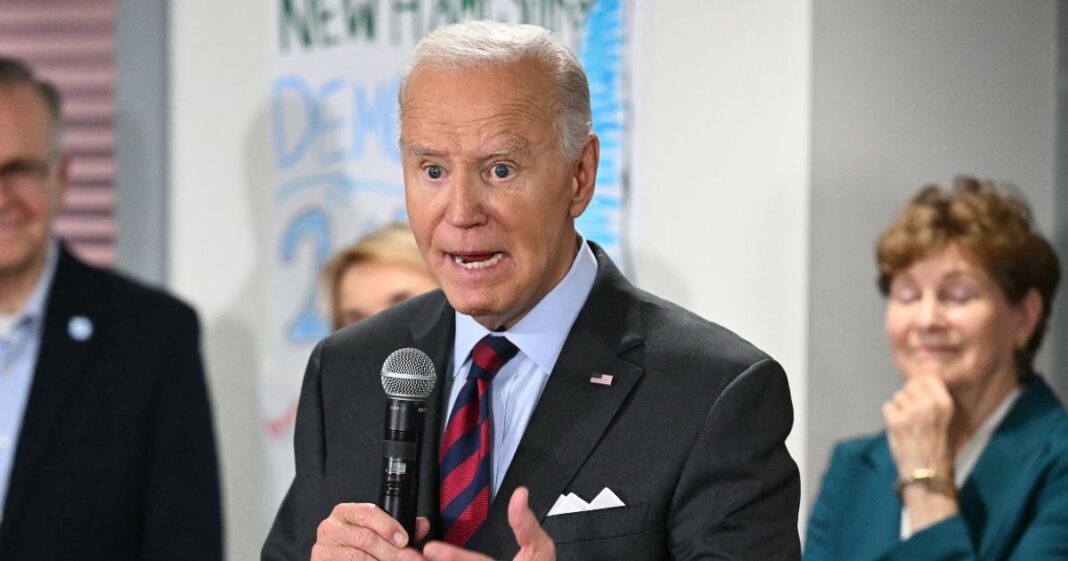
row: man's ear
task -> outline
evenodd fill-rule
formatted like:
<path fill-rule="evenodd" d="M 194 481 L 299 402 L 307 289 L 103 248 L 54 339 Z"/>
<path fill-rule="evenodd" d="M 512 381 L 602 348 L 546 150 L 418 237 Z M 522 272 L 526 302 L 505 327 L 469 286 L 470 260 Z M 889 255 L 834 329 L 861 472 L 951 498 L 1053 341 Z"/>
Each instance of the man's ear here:
<path fill-rule="evenodd" d="M 596 134 L 591 132 L 583 148 L 579 160 L 575 165 L 572 183 L 570 213 L 571 218 L 578 218 L 585 210 L 592 199 L 595 189 L 596 177 L 599 160 L 599 139 Z"/>
<path fill-rule="evenodd" d="M 57 194 L 57 200 L 61 205 L 65 199 L 70 183 L 70 166 L 71 158 L 69 153 L 65 152 L 61 152 L 57 158 L 56 176 Z"/>

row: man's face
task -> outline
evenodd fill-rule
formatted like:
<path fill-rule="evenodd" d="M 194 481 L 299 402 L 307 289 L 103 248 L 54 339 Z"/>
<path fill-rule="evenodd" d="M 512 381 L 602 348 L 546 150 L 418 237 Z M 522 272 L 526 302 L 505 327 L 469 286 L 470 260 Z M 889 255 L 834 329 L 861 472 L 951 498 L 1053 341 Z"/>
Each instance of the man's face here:
<path fill-rule="evenodd" d="M 67 183 L 65 162 L 54 153 L 53 134 L 50 115 L 44 101 L 28 86 L 0 86 L 0 275 L 7 277 L 33 273 L 43 265 L 52 223 L 58 211 Z"/>
<path fill-rule="evenodd" d="M 418 68 L 410 76 L 405 89 L 401 135 L 407 207 L 411 226 L 428 268 L 440 284 L 452 306 L 490 329 L 510 328 L 563 278 L 577 253 L 574 221 L 585 209 L 593 193 L 598 155 L 598 142 L 592 135 L 577 163 L 564 162 L 553 123 L 556 112 L 553 85 L 544 66 L 530 59 L 510 64 L 489 66 L 476 69 Z"/>

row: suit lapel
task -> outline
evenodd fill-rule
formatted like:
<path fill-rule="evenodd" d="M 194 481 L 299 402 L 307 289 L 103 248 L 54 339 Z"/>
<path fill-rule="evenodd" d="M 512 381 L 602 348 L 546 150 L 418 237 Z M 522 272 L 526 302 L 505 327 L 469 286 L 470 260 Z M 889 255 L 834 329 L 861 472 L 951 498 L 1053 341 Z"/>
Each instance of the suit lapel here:
<path fill-rule="evenodd" d="M 1047 439 L 1051 426 L 1061 414 L 1061 407 L 1041 377 L 1032 381 L 996 430 L 961 492 L 961 511 L 973 538 L 981 535 L 981 541 L 976 544 L 980 558 L 1000 558 L 1009 552 L 1003 550 L 1019 521 L 1024 519 L 1021 512 L 1048 460 L 1038 449 Z"/>
<path fill-rule="evenodd" d="M 431 358 L 435 367 L 437 378 L 435 389 L 428 400 L 423 441 L 421 451 L 421 459 L 417 514 L 428 517 L 432 529 L 429 538 L 436 538 L 440 525 L 438 454 L 442 420 L 442 403 L 447 391 L 446 382 L 449 376 L 451 351 L 455 328 L 453 310 L 448 304 L 444 296 L 439 293 L 439 297 L 428 302 L 419 316 L 421 320 L 411 325 L 411 333 L 414 347 L 426 352 Z"/>
<path fill-rule="evenodd" d="M 897 477 L 897 470 L 894 464 L 885 434 L 870 443 L 864 455 L 866 472 L 858 481 L 855 491 L 859 508 L 855 510 L 850 510 L 848 517 L 844 517 L 848 527 L 841 534 L 849 537 L 848 543 L 842 544 L 841 559 L 861 559 L 885 552 L 900 541 L 901 504 L 894 495 L 893 484 Z"/>
<path fill-rule="evenodd" d="M 643 373 L 642 367 L 619 356 L 642 343 L 637 303 L 627 282 L 597 246 L 593 245 L 599 263 L 597 278 L 590 296 L 570 332 L 554 369 L 538 402 L 508 470 L 490 508 L 488 519 L 474 539 L 473 547 L 497 557 L 511 557 L 517 549 L 513 533 L 507 522 L 507 506 L 513 491 L 521 485 L 530 489 L 530 507 L 541 521 L 557 498 L 567 487 L 610 425 Z M 589 378 L 607 373 L 613 376 L 611 385 L 593 384 Z"/>
<path fill-rule="evenodd" d="M 83 340 L 75 340 L 70 333 L 71 319 L 83 318 L 98 331 L 100 322 L 90 307 L 92 293 L 95 289 L 94 276 L 86 274 L 86 267 L 78 262 L 61 247 L 59 259 L 47 300 L 38 358 L 17 445 L 15 459 L 9 482 L 9 489 L 4 518 L 15 518 L 19 507 L 28 497 L 34 473 L 38 472 L 56 428 L 63 425 L 63 414 L 71 397 L 77 394 L 82 372 L 95 347 L 95 338 L 91 335 Z"/>

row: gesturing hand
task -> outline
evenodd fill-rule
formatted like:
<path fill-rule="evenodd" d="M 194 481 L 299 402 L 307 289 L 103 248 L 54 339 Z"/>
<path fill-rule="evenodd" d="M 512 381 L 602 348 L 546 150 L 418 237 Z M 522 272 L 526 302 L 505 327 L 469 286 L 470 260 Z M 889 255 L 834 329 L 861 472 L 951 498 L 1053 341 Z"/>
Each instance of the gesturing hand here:
<path fill-rule="evenodd" d="M 542 529 L 528 504 L 529 491 L 521 486 L 513 494 L 508 505 L 508 519 L 520 549 L 513 561 L 556 561 L 555 545 L 551 538 Z M 431 561 L 492 561 L 488 556 L 464 550 L 443 542 L 430 542 L 424 549 L 425 558 Z M 419 557 L 411 557 L 413 561 Z"/>

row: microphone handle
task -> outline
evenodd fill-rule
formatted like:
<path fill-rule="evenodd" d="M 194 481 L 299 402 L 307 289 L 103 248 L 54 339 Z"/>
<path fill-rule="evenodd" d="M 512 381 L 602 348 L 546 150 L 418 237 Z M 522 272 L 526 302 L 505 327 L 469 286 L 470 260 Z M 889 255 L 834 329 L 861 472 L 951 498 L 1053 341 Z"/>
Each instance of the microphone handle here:
<path fill-rule="evenodd" d="M 419 470 L 419 461 L 426 408 L 426 401 L 413 401 L 388 398 L 385 413 L 385 429 L 384 433 L 382 473 L 379 501 L 379 506 L 386 512 L 401 523 L 413 543 L 415 539 L 415 523 L 418 494 Z"/>

